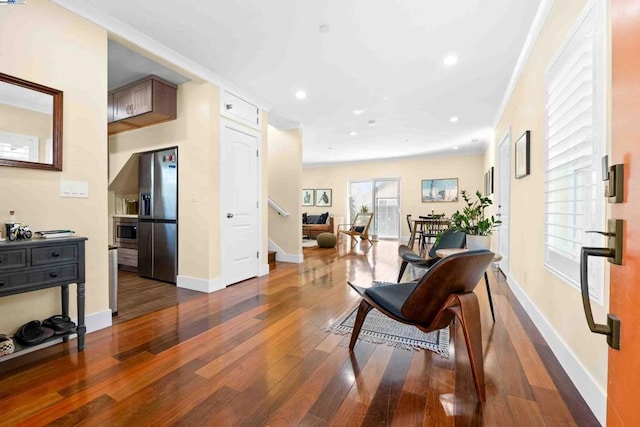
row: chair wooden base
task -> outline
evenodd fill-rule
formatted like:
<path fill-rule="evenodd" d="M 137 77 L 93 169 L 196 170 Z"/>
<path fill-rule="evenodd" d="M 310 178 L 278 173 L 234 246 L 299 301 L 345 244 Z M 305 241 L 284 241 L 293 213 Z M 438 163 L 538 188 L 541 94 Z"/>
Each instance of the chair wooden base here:
<path fill-rule="evenodd" d="M 429 332 L 447 326 L 454 317 L 458 319 L 463 331 L 466 346 L 468 351 L 471 368 L 478 399 L 483 404 L 486 400 L 481 325 L 479 306 L 477 297 L 473 291 L 461 294 L 454 294 L 449 297 L 429 326 L 413 325 L 424 332 Z M 363 298 L 359 306 L 354 325 L 350 342 L 349 349 L 353 351 L 365 319 L 369 311 L 373 308 L 380 310 L 385 315 L 405 324 L 412 324 L 394 315 L 386 310 L 364 293 L 366 289 L 347 282 Z"/>

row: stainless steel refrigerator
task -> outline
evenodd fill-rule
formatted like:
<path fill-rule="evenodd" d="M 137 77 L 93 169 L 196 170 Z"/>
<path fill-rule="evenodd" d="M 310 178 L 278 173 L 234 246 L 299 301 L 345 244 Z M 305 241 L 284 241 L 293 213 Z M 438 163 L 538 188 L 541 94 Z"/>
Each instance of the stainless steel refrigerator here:
<path fill-rule="evenodd" d="M 176 283 L 178 254 L 177 249 L 177 232 L 178 168 L 177 147 L 153 152 L 142 153 L 139 157 L 139 207 L 137 240 L 138 244 L 138 272 L 141 276 L 172 283 Z"/>

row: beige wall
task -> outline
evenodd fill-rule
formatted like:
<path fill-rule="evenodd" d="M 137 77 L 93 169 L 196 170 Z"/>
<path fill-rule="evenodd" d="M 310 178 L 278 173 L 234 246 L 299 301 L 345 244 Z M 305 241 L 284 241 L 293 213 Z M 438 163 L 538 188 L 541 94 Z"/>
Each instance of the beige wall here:
<path fill-rule="evenodd" d="M 302 129 L 280 131 L 269 125 L 268 131 L 269 181 L 268 197 L 290 214 L 288 217 L 281 216 L 272 208 L 268 208 L 269 230 L 269 238 L 287 254 L 302 254 L 301 243 L 302 238 L 300 194 L 302 171 Z"/>
<path fill-rule="evenodd" d="M 88 316 L 108 309 L 107 234 L 107 130 L 105 118 L 107 114 L 107 32 L 46 0 L 30 0 L 26 6 L 9 6 L 0 8 L 0 34 L 12 36 L 0 37 L 0 69 L 4 73 L 64 91 L 63 120 L 63 172 L 54 172 L 5 167 L 0 167 L 0 220 L 7 218 L 9 209 L 16 210 L 17 219 L 29 224 L 33 230 L 68 228 L 74 229 L 77 235 L 87 237 L 86 250 L 86 311 Z M 59 288 L 0 298 L 0 333 L 13 333 L 18 326 L 30 320 L 41 319 L 60 313 Z M 81 199 L 59 197 L 61 178 L 88 182 L 90 197 Z M 75 298 L 71 297 L 72 315 L 75 315 Z"/>
<path fill-rule="evenodd" d="M 130 164 L 132 155 L 136 153 L 174 146 L 178 147 L 179 167 L 178 171 L 179 215 L 178 241 L 179 263 L 178 269 L 179 275 L 202 279 L 207 279 L 217 276 L 220 270 L 219 223 L 219 107 L 219 89 L 213 84 L 187 82 L 178 88 L 178 111 L 176 120 L 113 135 L 109 137 L 110 182 L 114 181 L 126 165 Z"/>
<path fill-rule="evenodd" d="M 405 217 L 408 213 L 415 217 L 431 213 L 432 208 L 436 213 L 444 213 L 447 217 L 464 206 L 461 196 L 457 202 L 422 203 L 421 198 L 421 181 L 425 179 L 458 178 L 459 189 L 474 193 L 483 189 L 484 163 L 484 155 L 470 155 L 466 156 L 420 157 L 406 159 L 355 163 L 333 166 L 303 168 L 302 188 L 332 188 L 332 206 L 328 208 L 324 207 L 304 207 L 302 213 L 319 214 L 328 211 L 333 215 L 343 217 L 346 222 L 348 218 L 348 181 L 379 178 L 399 178 L 401 182 L 401 236 L 408 237 L 409 233 Z"/>
<path fill-rule="evenodd" d="M 555 3 L 503 114 L 498 123 L 495 134 L 497 145 L 511 126 L 511 140 L 515 141 L 525 130 L 531 130 L 531 175 L 517 180 L 511 177 L 511 238 L 510 271 L 513 277 L 580 362 L 602 389 L 606 391 L 607 355 L 606 341 L 600 336 L 590 333 L 584 319 L 579 292 L 545 268 L 543 264 L 543 193 L 545 130 L 544 125 L 545 101 L 545 70 L 574 24 L 585 4 L 586 0 L 566 0 Z M 606 319 L 606 303 L 604 308 L 592 303 L 595 319 Z M 487 163 L 497 163 L 497 149 L 487 150 Z M 513 142 L 510 163 L 514 162 Z"/>

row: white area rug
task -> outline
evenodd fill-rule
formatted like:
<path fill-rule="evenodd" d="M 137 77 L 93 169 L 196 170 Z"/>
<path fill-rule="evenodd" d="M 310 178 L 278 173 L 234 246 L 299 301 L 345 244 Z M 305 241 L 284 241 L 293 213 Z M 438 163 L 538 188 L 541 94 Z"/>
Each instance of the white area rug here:
<path fill-rule="evenodd" d="M 427 349 L 449 359 L 449 327 L 427 333 L 421 331 L 415 327 L 398 322 L 384 315 L 374 308 L 368 314 L 361 329 L 358 339 L 378 344 L 384 343 L 392 346 L 416 350 Z M 343 335 L 351 334 L 357 313 L 357 307 L 348 309 L 334 324 L 325 329 L 331 332 Z"/>

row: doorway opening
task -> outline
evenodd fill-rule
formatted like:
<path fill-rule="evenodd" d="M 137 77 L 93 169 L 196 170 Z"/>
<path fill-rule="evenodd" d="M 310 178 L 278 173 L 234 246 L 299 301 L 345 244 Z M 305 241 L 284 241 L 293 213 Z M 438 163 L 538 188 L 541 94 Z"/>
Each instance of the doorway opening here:
<path fill-rule="evenodd" d="M 368 212 L 373 212 L 374 216 L 370 228 L 372 230 L 369 234 L 375 235 L 379 238 L 388 239 L 399 239 L 400 233 L 400 179 L 396 178 L 388 179 L 354 180 L 349 180 L 349 222 L 353 222 L 356 214 L 364 210 Z"/>

